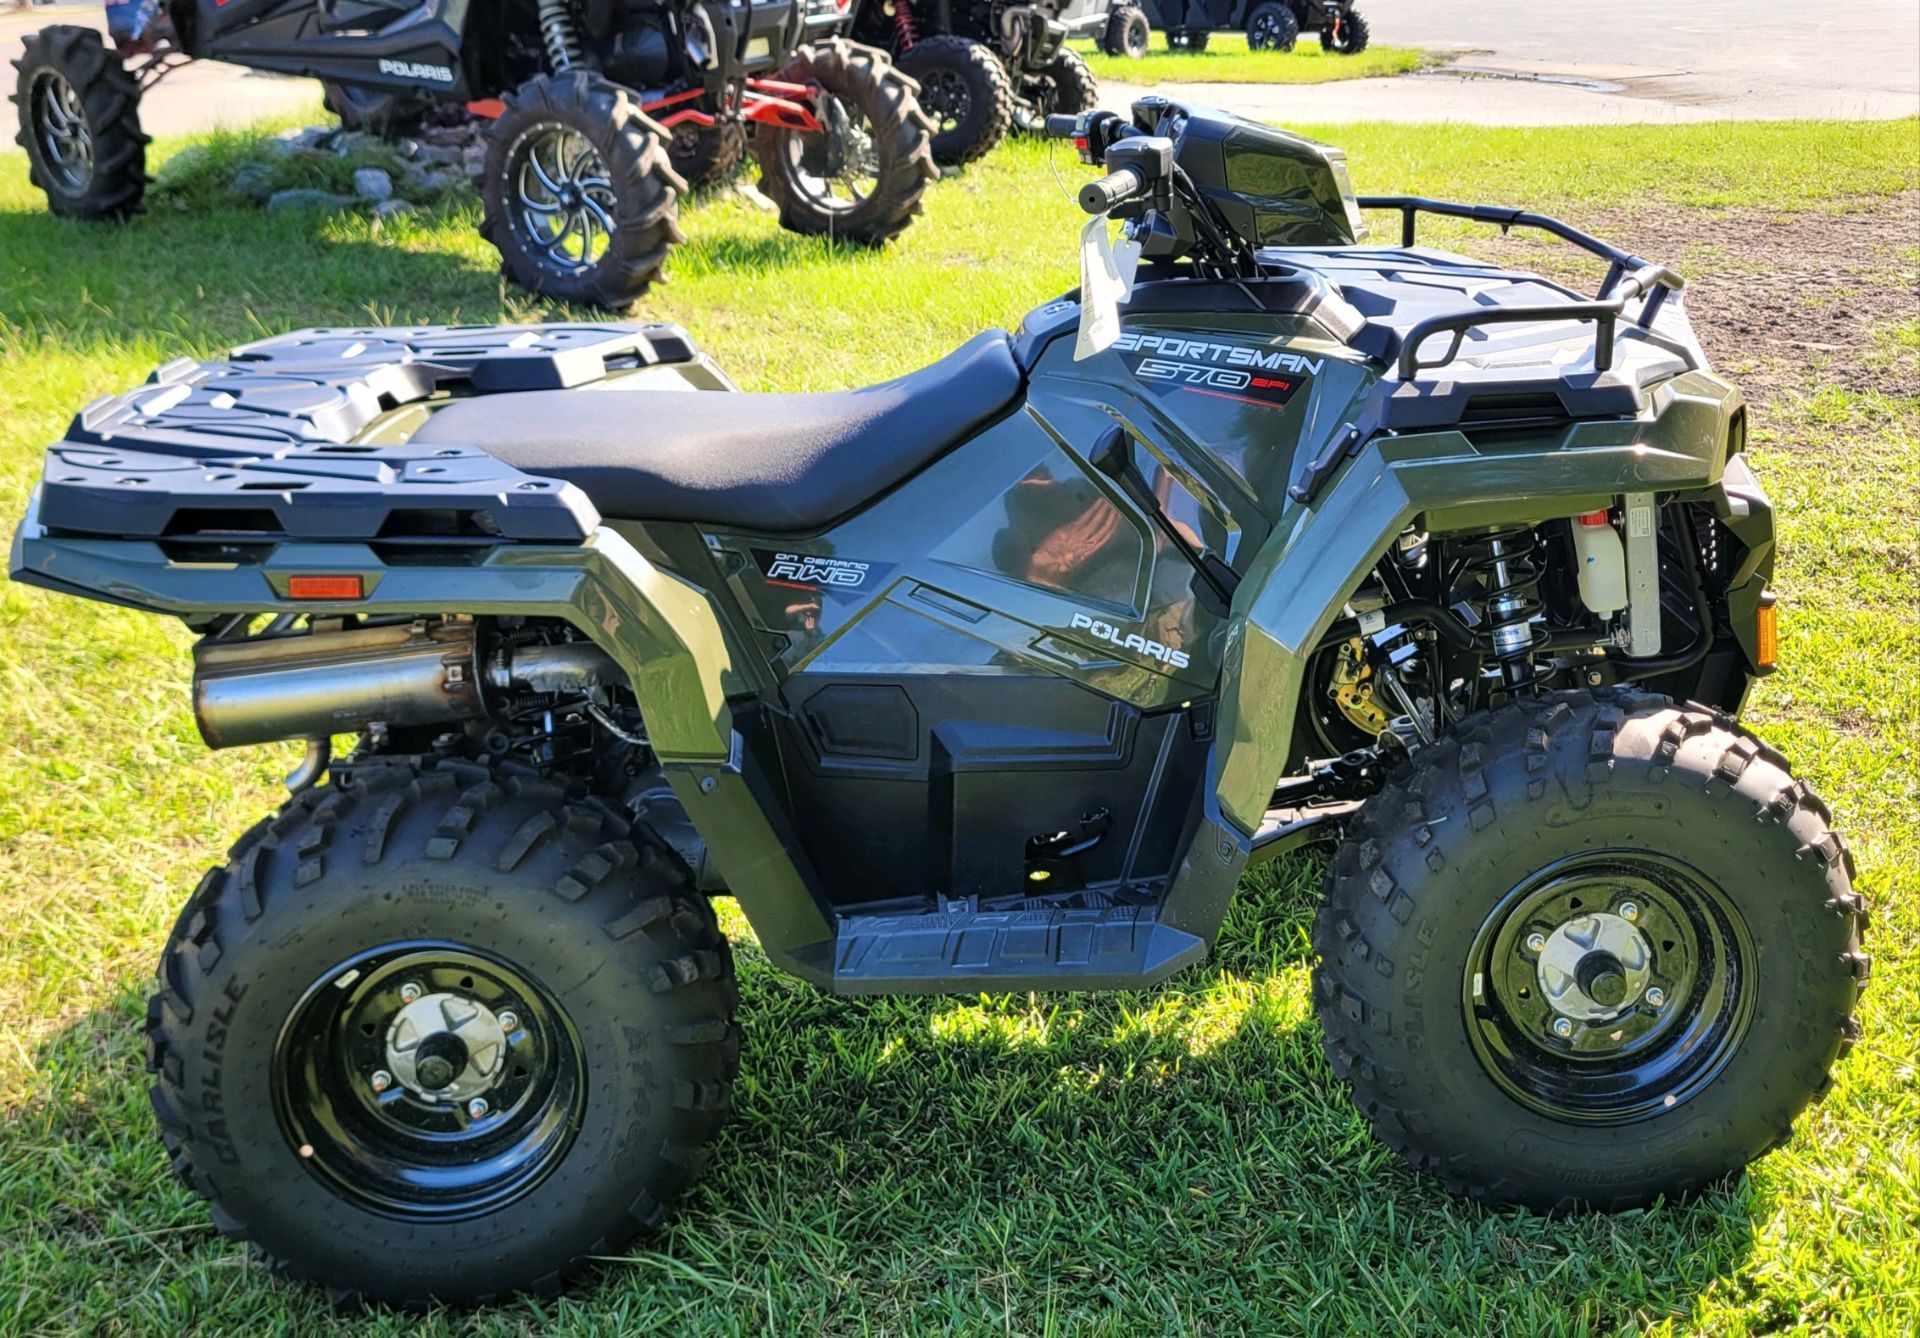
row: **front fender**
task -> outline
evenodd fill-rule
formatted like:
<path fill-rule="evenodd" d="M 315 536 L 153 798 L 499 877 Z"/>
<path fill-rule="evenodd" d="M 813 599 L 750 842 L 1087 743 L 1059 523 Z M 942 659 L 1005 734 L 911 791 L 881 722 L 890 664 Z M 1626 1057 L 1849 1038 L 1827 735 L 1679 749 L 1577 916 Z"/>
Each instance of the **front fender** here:
<path fill-rule="evenodd" d="M 1571 423 L 1560 431 L 1514 443 L 1457 430 L 1372 438 L 1311 505 L 1289 506 L 1248 569 L 1236 593 L 1224 636 L 1220 731 L 1211 777 L 1220 814 L 1243 833 L 1257 832 L 1275 784 L 1286 769 L 1307 660 L 1351 596 L 1402 531 L 1417 520 L 1433 533 L 1526 524 L 1594 509 L 1627 490 L 1666 492 L 1712 486 L 1724 466 L 1729 420 L 1741 402 L 1736 391 L 1710 374 L 1691 372 L 1659 387 L 1642 417 Z"/>

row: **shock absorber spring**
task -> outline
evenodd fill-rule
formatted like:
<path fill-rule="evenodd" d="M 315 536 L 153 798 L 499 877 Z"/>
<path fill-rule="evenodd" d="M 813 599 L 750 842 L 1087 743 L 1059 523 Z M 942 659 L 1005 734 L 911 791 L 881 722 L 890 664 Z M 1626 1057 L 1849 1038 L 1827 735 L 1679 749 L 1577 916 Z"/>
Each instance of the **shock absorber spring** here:
<path fill-rule="evenodd" d="M 1465 570 L 1480 578 L 1484 622 L 1478 633 L 1500 663 L 1509 688 L 1518 689 L 1533 681 L 1532 654 L 1540 639 L 1531 621 L 1543 606 L 1536 592 L 1542 576 L 1537 535 L 1531 528 L 1518 528 L 1460 541 L 1466 555 Z"/>
<path fill-rule="evenodd" d="M 891 10 L 895 31 L 896 55 L 902 55 L 911 50 L 919 40 L 909 0 L 893 0 Z"/>
<path fill-rule="evenodd" d="M 538 19 L 550 73 L 556 75 L 567 72 L 577 64 L 580 58 L 580 49 L 568 0 L 539 0 Z"/>

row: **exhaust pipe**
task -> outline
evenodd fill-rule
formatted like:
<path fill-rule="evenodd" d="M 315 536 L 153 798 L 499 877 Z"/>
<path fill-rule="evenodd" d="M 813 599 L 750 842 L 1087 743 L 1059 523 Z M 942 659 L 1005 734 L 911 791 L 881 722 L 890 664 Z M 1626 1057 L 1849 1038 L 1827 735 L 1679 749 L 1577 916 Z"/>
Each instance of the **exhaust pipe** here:
<path fill-rule="evenodd" d="M 626 681 L 610 657 L 590 642 L 498 648 L 485 656 L 476 623 L 436 620 L 231 641 L 203 641 L 194 649 L 193 706 L 203 739 L 214 749 L 359 732 L 376 723 L 392 728 L 456 724 L 489 716 L 484 688 L 563 694 Z"/>

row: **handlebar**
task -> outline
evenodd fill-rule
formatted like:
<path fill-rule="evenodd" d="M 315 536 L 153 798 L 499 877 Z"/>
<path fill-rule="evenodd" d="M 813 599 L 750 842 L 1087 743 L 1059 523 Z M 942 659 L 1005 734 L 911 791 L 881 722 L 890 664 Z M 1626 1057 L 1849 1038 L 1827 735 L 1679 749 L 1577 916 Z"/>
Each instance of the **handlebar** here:
<path fill-rule="evenodd" d="M 1045 118 L 1044 129 L 1046 137 L 1069 139 L 1074 138 L 1079 128 L 1079 117 L 1071 114 L 1050 114 Z"/>
<path fill-rule="evenodd" d="M 1123 167 L 1084 185 L 1078 197 L 1081 208 L 1090 215 L 1104 214 L 1127 201 L 1143 197 L 1149 192 L 1150 184 L 1145 174 L 1134 167 Z"/>

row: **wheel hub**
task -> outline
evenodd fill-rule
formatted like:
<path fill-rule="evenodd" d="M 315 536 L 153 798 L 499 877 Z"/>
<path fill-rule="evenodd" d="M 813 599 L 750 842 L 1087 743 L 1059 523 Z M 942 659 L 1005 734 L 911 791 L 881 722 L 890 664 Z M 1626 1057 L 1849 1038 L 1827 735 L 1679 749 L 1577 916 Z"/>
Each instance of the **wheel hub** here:
<path fill-rule="evenodd" d="M 1641 1000 L 1651 975 L 1651 950 L 1643 934 L 1624 917 L 1611 911 L 1577 915 L 1551 931 L 1540 954 L 1536 973 L 1540 989 L 1556 1013 L 1588 1023 L 1610 1019 Z"/>
<path fill-rule="evenodd" d="M 406 1089 L 435 1102 L 458 1102 L 491 1090 L 506 1061 L 507 1037 L 497 1015 L 485 1005 L 456 993 L 444 992 L 422 996 L 404 1007 L 394 1019 L 386 1038 L 387 1067 Z"/>

